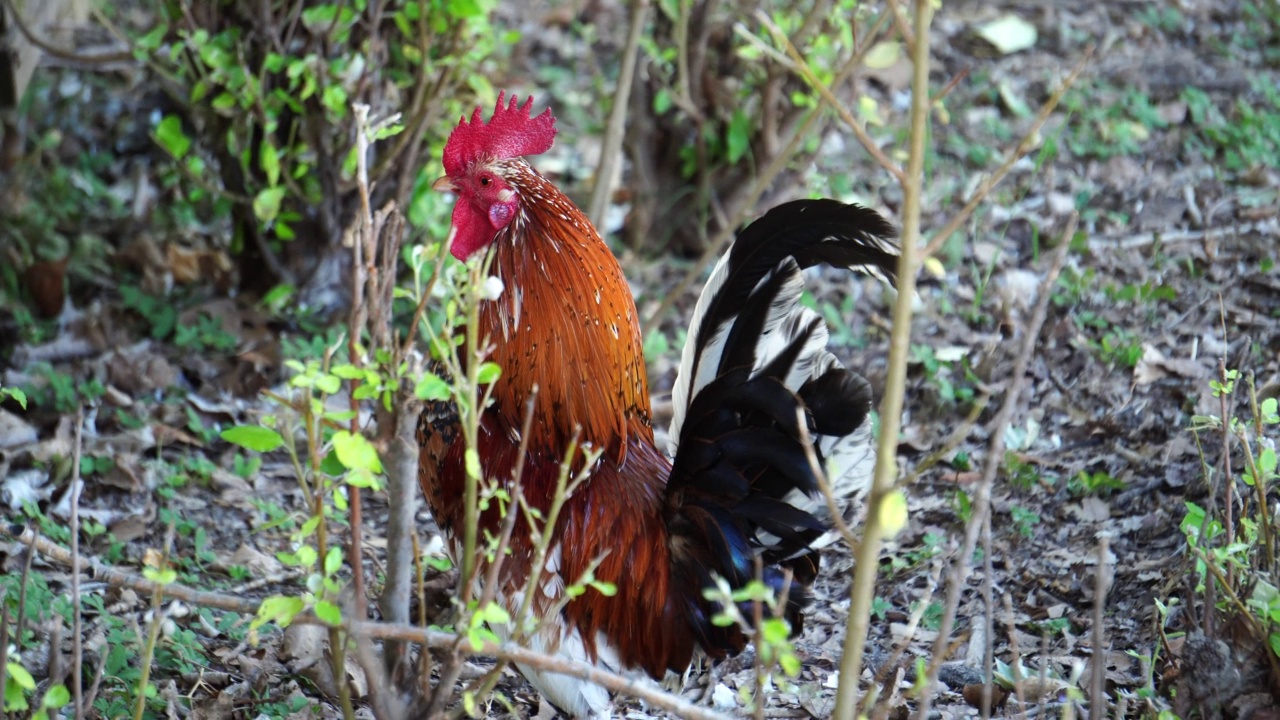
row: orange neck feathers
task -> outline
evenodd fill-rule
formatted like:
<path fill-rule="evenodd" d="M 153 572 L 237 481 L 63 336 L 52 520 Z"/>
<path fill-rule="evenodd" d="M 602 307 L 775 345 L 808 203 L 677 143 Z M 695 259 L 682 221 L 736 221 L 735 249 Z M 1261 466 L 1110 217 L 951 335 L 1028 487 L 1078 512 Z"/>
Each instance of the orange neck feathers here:
<path fill-rule="evenodd" d="M 503 370 L 495 390 L 496 409 L 513 438 L 521 426 L 530 387 L 538 386 L 530 449 L 563 453 L 577 426 L 581 426 L 581 441 L 603 451 L 620 465 L 626 457 L 628 433 L 640 433 L 651 441 L 650 406 L 641 337 L 634 301 L 618 262 L 588 220 L 570 200 L 522 160 L 502 161 L 503 176 L 520 195 L 518 216 L 494 239 L 492 272 L 505 283 L 502 296 L 481 306 L 482 335 L 487 331 L 493 351 L 491 357 Z"/>

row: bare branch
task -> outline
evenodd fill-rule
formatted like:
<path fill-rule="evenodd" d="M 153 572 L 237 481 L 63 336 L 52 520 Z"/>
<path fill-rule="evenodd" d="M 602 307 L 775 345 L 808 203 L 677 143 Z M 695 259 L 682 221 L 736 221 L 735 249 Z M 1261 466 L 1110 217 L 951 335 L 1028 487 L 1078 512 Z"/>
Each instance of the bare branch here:
<path fill-rule="evenodd" d="M 486 643 L 477 649 L 458 635 L 411 625 L 349 620 L 343 625 L 353 637 L 384 640 L 395 639 L 420 643 L 430 648 L 449 648 L 470 656 L 490 656 L 589 681 L 612 691 L 640 699 L 656 707 L 693 720 L 729 720 L 727 716 L 693 704 L 659 689 L 655 683 L 626 677 L 600 669 L 594 665 L 538 652 L 509 643 Z M 142 593 L 160 592 L 165 596 L 194 605 L 250 615 L 257 614 L 259 603 L 242 597 L 192 589 L 179 584 L 159 585 L 139 576 L 109 567 L 93 559 L 80 558 L 79 569 L 97 579 L 117 587 L 127 587 Z M 70 566 L 72 561 L 69 551 L 26 527 L 19 528 L 0 526 L 0 535 L 22 543 L 51 560 Z M 312 614 L 296 616 L 294 622 L 329 626 Z"/>
<path fill-rule="evenodd" d="M 621 157 L 621 151 L 625 132 L 628 103 L 635 74 L 640 42 L 648 15 L 649 0 L 632 0 L 629 32 L 609 120 L 602 142 L 601 153 L 596 171 L 596 180 L 588 206 L 588 216 L 591 222 L 602 234 L 609 200 L 613 189 L 613 177 Z"/>

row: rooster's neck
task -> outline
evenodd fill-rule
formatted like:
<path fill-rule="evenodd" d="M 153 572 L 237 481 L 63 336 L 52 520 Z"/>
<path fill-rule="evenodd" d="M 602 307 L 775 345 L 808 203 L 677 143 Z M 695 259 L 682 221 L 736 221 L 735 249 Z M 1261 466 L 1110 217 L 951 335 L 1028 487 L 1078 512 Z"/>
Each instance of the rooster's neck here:
<path fill-rule="evenodd" d="M 494 349 L 491 357 L 503 370 L 495 391 L 496 409 L 513 435 L 522 424 L 530 388 L 538 386 L 531 449 L 563 454 L 576 426 L 581 426 L 581 440 L 601 449 L 619 464 L 625 459 L 628 433 L 641 433 L 651 439 L 650 406 L 640 330 L 634 300 L 618 262 L 584 214 L 565 195 L 521 160 L 507 161 L 502 174 L 520 196 L 520 211 L 494 241 L 492 271 L 505 282 L 502 296 L 482 307 L 482 319 Z"/>

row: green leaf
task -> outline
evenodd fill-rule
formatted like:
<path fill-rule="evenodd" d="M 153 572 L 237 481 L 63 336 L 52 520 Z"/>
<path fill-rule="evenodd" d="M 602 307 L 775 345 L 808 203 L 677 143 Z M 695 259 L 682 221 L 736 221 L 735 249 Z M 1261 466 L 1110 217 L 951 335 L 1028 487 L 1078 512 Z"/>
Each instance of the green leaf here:
<path fill-rule="evenodd" d="M 268 184 L 273 187 L 279 184 L 280 168 L 280 161 L 278 151 L 273 143 L 268 139 L 264 139 L 261 144 L 260 155 L 260 163 L 262 170 L 266 173 Z"/>
<path fill-rule="evenodd" d="M 176 570 L 169 568 L 159 569 L 146 566 L 143 570 L 143 576 L 148 580 L 159 585 L 168 585 L 176 582 L 177 578 Z"/>
<path fill-rule="evenodd" d="M 1280 422 L 1280 417 L 1278 417 L 1278 407 L 1280 407 L 1280 400 L 1274 397 L 1263 400 L 1260 405 L 1261 414 L 1265 423 L 1270 424 L 1275 424 Z"/>
<path fill-rule="evenodd" d="M 617 592 L 617 588 L 615 584 L 607 581 L 594 580 L 589 584 L 601 594 L 608 597 L 613 597 Z"/>
<path fill-rule="evenodd" d="M 161 47 L 169 29 L 166 23 L 160 22 L 151 30 L 144 35 L 135 40 L 135 50 L 145 57 L 153 53 Z"/>
<path fill-rule="evenodd" d="M 314 609 L 315 615 L 324 622 L 331 625 L 341 625 L 342 621 L 341 609 L 336 604 L 326 601 L 321 600 L 316 602 Z"/>
<path fill-rule="evenodd" d="M 317 529 L 322 518 L 318 515 L 314 515 L 307 518 L 298 531 L 298 537 L 306 537 L 316 532 Z"/>
<path fill-rule="evenodd" d="M 712 617 L 712 625 L 719 627 L 727 627 L 735 624 L 736 620 L 732 616 L 725 614 L 718 614 Z"/>
<path fill-rule="evenodd" d="M 289 625 L 294 618 L 305 609 L 305 603 L 302 598 L 276 595 L 266 598 L 259 607 L 257 618 L 251 624 L 251 628 L 256 628 L 268 622 L 274 622 L 282 627 Z"/>
<path fill-rule="evenodd" d="M 456 0 L 446 4 L 447 12 L 453 17 L 457 19 L 464 19 L 478 17 L 482 15 L 484 11 L 480 4 L 477 0 Z"/>
<path fill-rule="evenodd" d="M 785 674 L 790 677 L 796 677 L 800 673 L 801 667 L 801 663 L 797 656 L 791 653 L 784 653 L 779 657 L 779 662 Z"/>
<path fill-rule="evenodd" d="M 177 115 L 166 115 L 157 125 L 153 136 L 156 141 L 176 159 L 182 159 L 190 149 L 191 140 L 184 135 L 181 120 Z"/>
<path fill-rule="evenodd" d="M 373 137 L 374 141 L 383 140 L 398 135 L 405 129 L 403 124 L 394 123 L 377 129 Z"/>
<path fill-rule="evenodd" d="M 339 6 L 336 4 L 324 4 L 312 7 L 303 11 L 301 15 L 303 21 L 310 29 L 321 29 L 320 26 L 332 24 L 336 20 Z"/>
<path fill-rule="evenodd" d="M 420 378 L 415 387 L 415 394 L 418 399 L 424 400 L 441 401 L 448 400 L 451 396 L 451 390 L 447 382 L 437 375 L 427 372 Z"/>
<path fill-rule="evenodd" d="M 365 370 L 349 363 L 344 363 L 330 367 L 330 373 L 338 377 L 346 380 L 359 379 L 364 379 L 367 374 Z"/>
<path fill-rule="evenodd" d="M 510 615 L 507 610 L 495 602 L 491 602 L 480 610 L 477 614 L 481 621 L 492 624 L 504 625 L 510 622 Z"/>
<path fill-rule="evenodd" d="M 237 104 L 235 96 L 228 92 L 224 91 L 214 98 L 211 104 L 214 110 L 225 113 L 233 109 Z"/>
<path fill-rule="evenodd" d="M 327 394 L 331 395 L 337 392 L 341 386 L 341 378 L 331 374 L 326 374 L 316 378 L 315 387 Z"/>
<path fill-rule="evenodd" d="M 663 88 L 654 95 L 653 106 L 654 113 L 660 116 L 665 114 L 673 105 L 673 99 L 670 90 Z"/>
<path fill-rule="evenodd" d="M 464 463 L 466 471 L 469 477 L 476 479 L 481 479 L 481 466 L 478 452 L 473 448 L 468 447 L 464 453 Z"/>
<path fill-rule="evenodd" d="M 489 384 L 494 382 L 501 376 L 501 369 L 495 362 L 485 362 L 478 368 L 477 375 L 477 383 L 482 384 Z"/>
<path fill-rule="evenodd" d="M 353 487 L 377 490 L 381 487 L 375 475 L 366 470 L 352 470 L 345 475 L 344 479 L 348 485 Z M 345 503 L 344 495 L 339 494 L 334 494 L 335 506 L 340 502 Z M 338 509 L 345 509 L 345 507 Z"/>
<path fill-rule="evenodd" d="M 260 426 L 241 425 L 229 428 L 220 433 L 220 437 L 226 441 L 252 451 L 263 453 L 272 451 L 282 446 L 284 442 L 282 436 L 274 430 Z"/>
<path fill-rule="evenodd" d="M 264 69 L 271 73 L 277 73 L 284 69 L 285 65 L 285 61 L 284 57 L 277 53 L 271 52 L 266 57 L 263 64 Z"/>
<path fill-rule="evenodd" d="M 345 470 L 345 468 L 338 458 L 336 452 L 328 452 L 322 461 L 321 467 L 321 471 L 329 476 L 336 477 L 342 475 Z"/>
<path fill-rule="evenodd" d="M 880 519 L 886 538 L 892 538 L 906 526 L 907 520 L 907 502 L 904 493 L 899 490 L 895 490 L 885 496 L 880 509 Z"/>
<path fill-rule="evenodd" d="M 343 552 L 341 548 L 336 546 L 329 549 L 325 559 L 324 568 L 326 575 L 332 575 L 338 572 L 342 565 L 343 557 Z"/>
<path fill-rule="evenodd" d="M 375 448 L 364 436 L 346 431 L 340 431 L 335 433 L 332 439 L 333 446 L 339 460 L 345 468 L 352 470 L 363 470 L 373 473 L 382 473 L 382 467 Z"/>
<path fill-rule="evenodd" d="M 297 550 L 295 554 L 299 565 L 303 567 L 310 567 L 314 566 L 318 558 L 318 554 L 315 548 L 308 545 L 302 545 Z"/>
<path fill-rule="evenodd" d="M 763 639 L 766 644 L 771 644 L 775 645 L 785 643 L 789 635 L 790 629 L 786 621 L 780 618 L 771 618 L 766 620 L 761 627 Z"/>
<path fill-rule="evenodd" d="M 660 329 L 655 327 L 644 340 L 643 349 L 643 354 L 646 359 L 651 361 L 656 358 L 667 354 L 670 350 L 670 343 L 666 336 Z"/>
<path fill-rule="evenodd" d="M 6 395 L 14 399 L 20 406 L 23 410 L 27 410 L 27 396 L 23 390 L 16 388 L 0 388 L 0 396 Z"/>
<path fill-rule="evenodd" d="M 264 222 L 269 222 L 275 219 L 279 212 L 281 203 L 285 193 L 285 188 L 281 186 L 265 188 L 254 197 L 253 205 L 255 216 Z"/>
<path fill-rule="evenodd" d="M 72 698 L 70 692 L 62 683 L 49 688 L 42 701 L 42 706 L 47 709 L 58 709 L 68 704 Z"/>
<path fill-rule="evenodd" d="M 341 118 L 345 117 L 347 110 L 347 102 L 348 96 L 345 90 L 339 86 L 332 85 L 325 88 L 322 94 L 322 104 L 337 118 Z"/>
<path fill-rule="evenodd" d="M 17 685 L 25 690 L 31 691 L 36 688 L 36 683 L 32 675 L 21 665 L 9 660 L 6 664 L 8 675 Z"/>

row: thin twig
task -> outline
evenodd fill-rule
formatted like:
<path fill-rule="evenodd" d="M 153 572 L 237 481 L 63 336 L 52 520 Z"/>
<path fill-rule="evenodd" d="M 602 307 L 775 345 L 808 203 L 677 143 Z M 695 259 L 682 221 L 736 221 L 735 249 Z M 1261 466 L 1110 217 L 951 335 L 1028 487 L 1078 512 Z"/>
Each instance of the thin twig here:
<path fill-rule="evenodd" d="M 993 584 L 994 580 L 993 556 L 991 524 L 991 515 L 988 511 L 982 518 L 981 540 L 983 551 L 983 567 L 982 592 L 984 612 L 982 619 L 983 633 L 982 685 L 980 700 L 980 712 L 983 720 L 988 720 L 991 716 L 994 687 L 994 617 L 995 613 Z"/>
<path fill-rule="evenodd" d="M 1221 417 L 1222 463 L 1223 467 L 1222 480 L 1224 495 L 1223 509 L 1225 537 L 1228 543 L 1236 541 L 1234 515 L 1234 477 L 1231 460 L 1231 418 L 1228 400 L 1230 393 L 1222 392 L 1219 396 Z M 1224 386 L 1234 383 L 1229 377 L 1225 357 L 1219 359 L 1219 375 Z M 1228 583 L 1234 584 L 1234 563 L 1227 563 L 1226 568 Z"/>
<path fill-rule="evenodd" d="M 934 563 L 934 567 L 928 575 L 928 581 L 925 585 L 924 594 L 914 602 L 914 607 L 903 630 L 899 633 L 895 631 L 896 640 L 893 650 L 877 671 L 874 679 L 877 683 L 887 679 L 889 672 L 898 665 L 903 654 L 914 641 L 916 633 L 925 613 L 931 606 L 933 597 L 942 569 L 941 563 Z M 872 717 L 876 720 L 882 720 L 892 708 L 878 706 L 872 711 Z"/>
<path fill-rule="evenodd" d="M 1003 596 L 1003 602 L 1008 633 L 1011 662 L 1010 666 L 1015 670 L 1013 678 L 1013 689 L 1018 701 L 1019 711 L 1022 720 L 1027 718 L 1025 689 L 1023 684 L 1024 680 L 1021 673 L 1022 668 L 1020 644 L 1018 640 L 1016 618 L 1012 606 L 1012 599 L 1010 593 L 1006 592 Z M 1123 716 L 1119 716 L 1122 720 Z"/>
<path fill-rule="evenodd" d="M 1105 699 L 1106 655 L 1104 649 L 1105 634 L 1104 615 L 1106 600 L 1110 587 L 1112 573 L 1109 567 L 1109 538 L 1104 534 L 1099 537 L 1094 593 L 1092 640 L 1093 644 L 1093 659 L 1090 689 L 1090 710 L 1089 714 L 1091 718 L 1107 718 Z"/>
<path fill-rule="evenodd" d="M 9 629 L 10 623 L 9 606 L 7 602 L 7 589 L 0 587 L 0 688 L 7 688 L 7 673 L 9 649 Z M 4 710 L 4 704 L 0 699 L 0 720 L 7 720 L 7 715 Z M 20 621 L 16 626 L 19 637 L 21 635 L 22 627 Z M 34 551 L 28 548 L 28 554 L 34 554 Z"/>
<path fill-rule="evenodd" d="M 974 398 L 969 412 L 966 416 L 947 437 L 939 444 L 938 449 L 932 452 L 913 467 L 900 484 L 904 486 L 912 485 L 930 468 L 940 462 L 965 440 L 988 405 L 990 398 L 990 391 L 982 388 L 979 395 Z"/>
<path fill-rule="evenodd" d="M 35 553 L 30 551 L 24 559 L 18 602 L 16 622 L 16 627 L 18 631 L 15 635 L 14 640 L 16 651 L 22 653 L 24 645 L 23 630 L 26 625 L 26 603 L 28 595 L 28 590 Z"/>
<path fill-rule="evenodd" d="M 400 347 L 400 358 L 408 357 L 409 351 L 413 345 L 428 302 L 431 297 L 436 282 L 443 272 L 443 268 L 449 256 L 448 248 L 443 242 L 440 246 L 432 272 L 422 290 L 405 338 Z"/>
<path fill-rule="evenodd" d="M 71 576 L 72 608 L 73 612 L 72 665 L 72 693 L 76 720 L 83 720 L 85 712 L 83 704 L 82 687 L 83 642 L 82 635 L 82 601 L 80 589 L 80 573 L 73 570 Z M 80 466 L 83 446 L 83 436 L 84 410 L 82 405 L 77 408 L 72 465 L 72 483 L 70 493 L 70 551 L 74 562 L 80 557 L 79 542 L 80 525 L 78 508 L 82 486 Z"/>
<path fill-rule="evenodd" d="M 348 361 L 356 368 L 362 368 L 361 339 L 368 312 L 366 286 L 377 280 L 370 277 L 375 259 L 370 249 L 374 233 L 367 160 L 369 145 L 369 105 L 356 103 L 352 107 L 355 120 L 357 159 L 357 179 L 360 203 L 359 215 L 355 223 L 355 236 L 352 240 L 352 299 L 348 317 Z M 367 600 L 363 573 L 362 534 L 362 491 L 358 486 L 348 485 L 349 503 L 350 545 L 348 549 L 348 560 L 352 569 L 352 585 L 355 615 L 362 619 L 367 618 Z M 359 434 L 360 402 L 357 398 L 357 391 L 362 383 L 358 377 L 349 381 L 349 401 L 352 414 L 349 429 L 353 436 Z"/>
<path fill-rule="evenodd" d="M 642 38 L 650 4 L 649 0 L 632 0 L 629 35 L 624 51 L 610 116 L 602 142 L 601 153 L 596 170 L 596 180 L 588 206 L 588 216 L 590 221 L 603 235 L 608 204 L 613 188 L 613 178 L 619 162 L 626 126 L 628 103 L 635 74 L 640 43 Z"/>
<path fill-rule="evenodd" d="M 142 720 L 145 711 L 154 655 L 165 613 L 162 602 L 165 594 L 165 585 L 160 583 L 151 583 L 150 596 L 151 619 L 149 623 L 145 643 L 140 661 L 141 670 L 137 685 L 137 700 L 134 710 L 134 720 Z M 163 551 L 154 570 L 161 571 L 167 569 L 175 531 L 175 522 L 171 521 L 166 532 Z M 78 563 L 73 564 L 73 570 L 77 570 L 82 565 Z"/>
<path fill-rule="evenodd" d="M 843 518 L 843 514 L 825 471 L 822 467 L 816 453 L 804 414 L 804 408 L 797 408 L 797 427 L 800 433 L 800 439 L 811 471 L 818 482 L 819 488 L 825 501 L 832 523 L 837 531 L 851 549 L 856 549 L 858 545 L 856 536 Z"/>
<path fill-rule="evenodd" d="M 808 83 L 837 114 L 850 129 L 863 147 L 880 165 L 897 179 L 900 184 L 905 182 L 906 177 L 902 168 L 885 155 L 866 130 L 855 118 L 843 102 L 836 98 L 830 87 L 821 81 L 814 73 L 808 61 L 795 46 L 783 30 L 774 23 L 767 13 L 758 10 L 757 18 L 772 34 L 775 41 L 785 47 L 786 56 L 780 59 L 790 69 Z M 864 50 L 872 45 L 868 41 L 864 46 Z"/>
<path fill-rule="evenodd" d="M 1035 119 L 1014 150 L 1008 154 L 1004 162 L 981 184 L 961 210 L 954 215 L 940 230 L 936 231 L 923 252 L 923 258 L 934 256 L 951 236 L 971 215 L 978 206 L 1005 177 L 1019 160 L 1038 145 L 1039 131 L 1047 121 L 1065 93 L 1073 86 L 1092 56 L 1093 48 L 1089 47 L 1060 86 L 1041 107 Z"/>
<path fill-rule="evenodd" d="M 493 554 L 494 558 L 487 570 L 484 589 L 478 607 L 483 608 L 494 600 L 500 586 L 501 572 L 510 547 L 510 541 L 516 524 L 521 515 L 517 506 L 525 501 L 523 490 L 523 474 L 527 458 L 535 407 L 539 389 L 538 384 L 533 384 L 526 402 L 515 466 L 513 470 L 510 491 L 511 503 L 506 509 L 498 544 Z M 506 666 L 506 661 L 499 660 L 476 684 L 478 688 L 477 696 L 485 697 L 497 682 Z M 513 622 L 522 623 L 525 618 L 517 617 Z M 531 592 L 532 588 L 526 586 L 525 593 Z"/>
<path fill-rule="evenodd" d="M 1255 482 L 1253 483 L 1257 497 L 1257 515 L 1260 519 L 1261 530 L 1260 535 L 1266 556 L 1266 565 L 1261 569 L 1269 570 L 1275 566 L 1275 547 L 1267 498 L 1269 482 L 1267 474 L 1260 471 L 1247 435 L 1243 431 L 1240 437 L 1244 447 L 1244 459 Z M 1254 419 L 1255 431 L 1258 437 L 1263 437 L 1264 429 L 1264 419 L 1259 406 L 1254 372 L 1250 371 L 1247 378 L 1250 406 L 1250 417 Z"/>
<path fill-rule="evenodd" d="M 87 65 L 103 64 L 135 60 L 132 49 L 128 50 L 97 55 L 81 55 L 73 51 L 57 47 L 36 35 L 34 31 L 26 25 L 23 17 L 12 0 L 3 0 L 7 11 L 7 15 L 27 41 L 45 53 L 60 59 Z"/>
<path fill-rule="evenodd" d="M 840 720 L 853 720 L 857 711 L 857 693 L 875 588 L 881 542 L 886 532 L 882 509 L 886 500 L 894 491 L 897 469 L 896 451 L 901 429 L 906 377 L 918 261 L 928 109 L 928 29 L 933 15 L 930 0 L 916 0 L 917 42 L 913 59 L 910 150 L 904 188 L 902 243 L 897 271 L 897 295 L 894 306 L 887 376 L 880 411 L 881 425 L 876 464 L 867 507 L 867 518 L 853 573 L 843 655 L 834 717 Z"/>
<path fill-rule="evenodd" d="M 1156 244 L 1166 247 L 1171 245 L 1206 241 L 1212 238 L 1248 236 L 1253 235 L 1272 237 L 1280 236 L 1280 219 L 1270 218 L 1265 220 L 1237 223 L 1229 227 L 1196 229 L 1185 229 L 1157 232 L 1150 231 L 1133 234 L 1093 237 L 1089 239 L 1090 250 L 1102 251 L 1127 250 L 1147 247 Z"/>
<path fill-rule="evenodd" d="M 916 717 L 927 718 L 938 669 L 946 656 L 946 643 L 951 634 L 961 592 L 968 579 L 969 566 L 982 524 L 982 520 L 989 512 L 991 489 L 1004 456 L 1004 435 L 1016 408 L 1030 360 L 1034 352 L 1039 334 L 1045 320 L 1052 288 L 1064 263 L 1070 244 L 1067 240 L 1073 235 L 1079 218 L 1073 214 L 1054 254 L 1051 267 L 1039 286 L 1038 301 L 1026 328 L 1002 404 L 992 424 L 991 439 L 982 477 L 976 489 L 972 506 L 972 514 L 961 549 L 956 555 L 952 571 L 949 576 L 943 614 L 934 646 L 924 693 Z"/>

